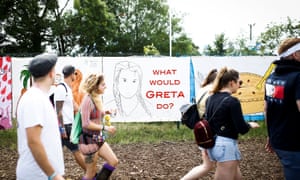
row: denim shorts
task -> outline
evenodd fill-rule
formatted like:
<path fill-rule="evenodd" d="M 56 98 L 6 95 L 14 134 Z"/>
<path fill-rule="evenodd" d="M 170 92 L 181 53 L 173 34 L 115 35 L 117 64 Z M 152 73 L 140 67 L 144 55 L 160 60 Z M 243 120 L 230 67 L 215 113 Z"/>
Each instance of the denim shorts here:
<path fill-rule="evenodd" d="M 219 162 L 223 162 L 235 160 L 240 160 L 241 158 L 241 154 L 239 150 L 237 140 L 225 137 L 219 136 L 217 136 L 216 139 L 215 146 L 207 151 L 209 156 L 210 160 Z"/>
<path fill-rule="evenodd" d="M 65 125 L 65 130 L 67 134 L 67 138 L 61 138 L 62 142 L 62 145 L 67 147 L 71 152 L 75 152 L 79 150 L 79 148 L 77 144 L 74 144 L 70 142 L 70 137 L 72 126 L 72 124 L 65 124 L 64 127 Z"/>
<path fill-rule="evenodd" d="M 287 151 L 276 149 L 274 149 L 274 150 L 279 158 L 281 163 L 283 167 L 285 179 L 288 180 L 299 180 L 300 174 L 300 152 L 294 151 Z"/>

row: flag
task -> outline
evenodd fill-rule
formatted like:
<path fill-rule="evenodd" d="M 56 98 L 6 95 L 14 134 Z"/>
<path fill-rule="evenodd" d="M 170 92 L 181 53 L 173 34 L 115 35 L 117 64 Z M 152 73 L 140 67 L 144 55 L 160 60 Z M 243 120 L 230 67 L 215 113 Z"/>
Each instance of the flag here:
<path fill-rule="evenodd" d="M 190 56 L 190 100 L 191 104 L 193 102 L 195 102 L 195 97 L 196 99 L 195 94 L 195 82 L 194 69 L 192 59 Z"/>

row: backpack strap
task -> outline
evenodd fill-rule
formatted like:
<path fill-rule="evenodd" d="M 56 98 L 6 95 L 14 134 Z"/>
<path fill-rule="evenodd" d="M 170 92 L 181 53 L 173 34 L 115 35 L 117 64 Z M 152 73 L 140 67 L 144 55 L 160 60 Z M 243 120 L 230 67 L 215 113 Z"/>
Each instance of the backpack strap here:
<path fill-rule="evenodd" d="M 225 100 L 229 98 L 229 96 L 226 96 L 226 97 L 221 100 L 223 101 L 221 101 L 216 109 L 213 114 L 208 120 L 209 121 L 213 118 L 216 113 L 221 106 Z M 209 104 L 210 99 L 209 97 L 207 104 L 208 102 Z"/>
<path fill-rule="evenodd" d="M 201 96 L 197 102 L 197 105 L 201 102 L 204 97 L 208 92 L 209 91 L 205 91 Z"/>
<path fill-rule="evenodd" d="M 214 116 L 221 106 L 225 100 L 229 98 L 230 96 L 231 95 L 227 96 L 224 98 L 222 100 L 219 104 L 218 106 L 211 117 L 208 119 L 207 120 L 209 123 L 211 121 Z M 209 104 L 210 99 L 209 97 L 207 104 L 208 102 Z M 216 134 L 219 132 L 215 132 Z"/>
<path fill-rule="evenodd" d="M 68 91 L 66 85 L 62 82 L 61 82 L 57 85 L 63 85 L 66 91 L 67 94 Z"/>

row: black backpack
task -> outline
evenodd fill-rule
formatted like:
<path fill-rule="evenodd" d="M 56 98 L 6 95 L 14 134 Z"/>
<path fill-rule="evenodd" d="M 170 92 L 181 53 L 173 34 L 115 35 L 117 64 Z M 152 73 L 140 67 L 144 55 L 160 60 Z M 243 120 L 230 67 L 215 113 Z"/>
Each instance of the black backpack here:
<path fill-rule="evenodd" d="M 52 93 L 49 97 L 50 101 L 53 106 L 54 107 L 55 107 L 54 100 L 54 93 Z M 63 85 L 66 91 L 67 94 L 68 92 L 67 88 L 64 83 L 60 83 L 56 86 Z"/>
<path fill-rule="evenodd" d="M 207 91 L 203 93 L 200 98 L 197 102 L 198 103 L 185 104 L 180 107 L 181 116 L 181 120 L 182 124 L 186 125 L 188 128 L 193 129 L 194 129 L 195 124 L 203 118 L 199 116 L 198 108 L 198 104 L 201 102 L 204 97 L 208 92 L 209 91 Z"/>

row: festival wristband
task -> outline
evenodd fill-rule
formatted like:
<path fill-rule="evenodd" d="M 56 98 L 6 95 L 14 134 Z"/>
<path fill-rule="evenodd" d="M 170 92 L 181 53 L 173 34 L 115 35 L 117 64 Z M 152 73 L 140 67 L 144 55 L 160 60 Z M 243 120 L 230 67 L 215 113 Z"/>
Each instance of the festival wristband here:
<path fill-rule="evenodd" d="M 62 134 L 66 133 L 65 132 L 65 128 L 63 127 L 59 127 L 61 135 Z"/>
<path fill-rule="evenodd" d="M 55 171 L 51 176 L 48 176 L 48 180 L 53 180 L 54 178 L 57 174 Z"/>

